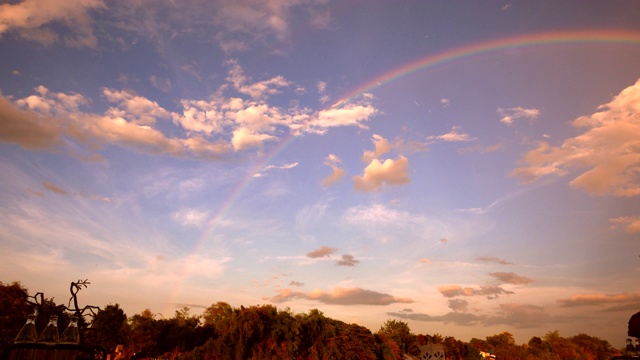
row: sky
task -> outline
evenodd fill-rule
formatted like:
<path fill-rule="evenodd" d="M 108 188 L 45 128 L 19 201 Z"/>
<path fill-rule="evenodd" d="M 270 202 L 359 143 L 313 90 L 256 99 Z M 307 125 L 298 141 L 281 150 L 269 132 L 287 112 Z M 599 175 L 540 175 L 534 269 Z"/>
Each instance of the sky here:
<path fill-rule="evenodd" d="M 224 1 L 76 0 L 14 0 L 0 5 L 0 282 L 18 281 L 29 290 L 66 303 L 70 282 L 88 278 L 90 285 L 79 293 L 80 306 L 118 304 L 131 316 L 147 308 L 168 318 L 187 305 L 194 315 L 221 300 L 234 307 L 268 304 L 300 314 L 316 308 L 332 318 L 378 330 L 388 319 L 405 321 L 415 334 L 440 334 L 467 341 L 509 331 L 519 344 L 557 329 L 565 337 L 586 333 L 623 347 L 629 318 L 640 305 L 640 1 L 413 1 L 251 0 Z"/>

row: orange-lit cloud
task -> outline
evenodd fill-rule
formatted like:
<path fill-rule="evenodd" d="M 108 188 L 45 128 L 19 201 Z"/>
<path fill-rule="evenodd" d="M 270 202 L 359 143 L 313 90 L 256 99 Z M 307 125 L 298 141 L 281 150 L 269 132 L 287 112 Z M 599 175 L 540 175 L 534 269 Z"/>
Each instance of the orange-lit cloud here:
<path fill-rule="evenodd" d="M 332 173 L 324 179 L 323 179 L 321 183 L 324 188 L 326 188 L 343 178 L 346 173 L 345 170 L 340 167 L 341 163 L 342 163 L 341 159 L 331 153 L 330 155 L 325 158 L 324 164 L 332 169 Z"/>
<path fill-rule="evenodd" d="M 575 128 L 583 131 L 580 135 L 567 139 L 559 146 L 554 146 L 542 141 L 537 148 L 526 153 L 521 161 L 524 165 L 512 171 L 511 175 L 516 176 L 527 184 L 547 175 L 565 175 L 574 170 L 582 171 L 570 181 L 570 185 L 598 195 L 631 196 L 640 195 L 640 181 L 637 175 L 640 170 L 640 148 L 637 143 L 640 138 L 640 80 L 623 90 L 608 103 L 598 107 L 598 111 L 591 115 L 578 118 L 571 123 Z"/>
<path fill-rule="evenodd" d="M 631 234 L 640 233 L 640 216 L 625 216 L 623 217 L 613 218 L 608 220 L 613 224 L 612 227 L 614 229 L 620 226 L 624 227 L 625 231 Z"/>
<path fill-rule="evenodd" d="M 365 151 L 362 157 L 363 163 L 371 163 L 375 159 L 379 158 L 382 155 L 389 152 L 391 149 L 391 143 L 386 139 L 379 135 L 375 134 L 372 136 L 372 140 L 375 146 L 375 151 Z"/>
<path fill-rule="evenodd" d="M 383 185 L 402 185 L 410 182 L 408 160 L 405 156 L 400 155 L 397 159 L 386 159 L 383 163 L 377 159 L 373 159 L 371 163 L 365 168 L 363 176 L 353 176 L 354 188 L 359 191 L 368 192 L 381 190 Z"/>

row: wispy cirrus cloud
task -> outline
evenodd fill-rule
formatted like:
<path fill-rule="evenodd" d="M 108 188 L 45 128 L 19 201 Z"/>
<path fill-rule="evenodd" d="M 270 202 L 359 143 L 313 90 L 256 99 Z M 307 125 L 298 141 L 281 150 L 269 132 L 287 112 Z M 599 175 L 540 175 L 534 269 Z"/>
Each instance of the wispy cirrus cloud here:
<path fill-rule="evenodd" d="M 484 256 L 476 258 L 477 261 L 484 262 L 490 262 L 499 264 L 504 265 L 510 265 L 514 263 L 512 263 L 500 258 L 492 256 Z"/>
<path fill-rule="evenodd" d="M 586 306 L 605 307 L 610 311 L 618 311 L 637 310 L 638 306 L 640 303 L 640 293 L 601 294 L 595 293 L 590 294 L 581 294 L 573 295 L 568 298 L 556 300 L 563 307 L 582 307 Z"/>
<path fill-rule="evenodd" d="M 526 285 L 532 282 L 533 279 L 526 277 L 518 275 L 512 272 L 495 272 L 488 274 L 502 283 L 517 285 Z"/>
<path fill-rule="evenodd" d="M 97 38 L 93 32 L 91 12 L 107 8 L 102 0 L 62 0 L 56 1 L 28 0 L 0 5 L 0 36 L 10 33 L 27 40 L 33 41 L 47 46 L 52 45 L 62 40 L 65 45 L 73 47 L 97 47 Z M 53 29 L 63 27 L 64 32 Z"/>
<path fill-rule="evenodd" d="M 429 136 L 426 139 L 431 142 L 439 141 L 450 142 L 459 142 L 476 140 L 466 133 L 460 133 L 461 127 L 459 126 L 453 126 L 450 132 L 445 134 Z"/>

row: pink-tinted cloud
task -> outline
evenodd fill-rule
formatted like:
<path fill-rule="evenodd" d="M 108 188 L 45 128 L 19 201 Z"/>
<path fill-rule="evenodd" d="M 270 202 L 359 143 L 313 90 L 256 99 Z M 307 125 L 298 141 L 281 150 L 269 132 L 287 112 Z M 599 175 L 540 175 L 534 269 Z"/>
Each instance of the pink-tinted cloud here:
<path fill-rule="evenodd" d="M 459 296 L 485 296 L 490 299 L 496 299 L 499 295 L 510 294 L 514 292 L 506 290 L 499 286 L 494 285 L 490 285 L 480 286 L 479 288 L 463 287 L 459 285 L 444 285 L 438 287 L 438 290 L 444 297 L 451 298 Z"/>
<path fill-rule="evenodd" d="M 52 192 L 62 195 L 68 195 L 68 192 L 61 188 L 55 185 L 48 182 L 44 182 L 43 185 L 44 188 Z"/>

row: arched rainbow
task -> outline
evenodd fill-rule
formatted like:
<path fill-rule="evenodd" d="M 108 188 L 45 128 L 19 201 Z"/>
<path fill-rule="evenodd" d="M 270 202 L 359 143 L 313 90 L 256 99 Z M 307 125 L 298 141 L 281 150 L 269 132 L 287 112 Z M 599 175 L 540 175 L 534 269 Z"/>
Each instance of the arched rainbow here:
<path fill-rule="evenodd" d="M 341 107 L 363 94 L 383 85 L 421 70 L 459 59 L 502 50 L 520 47 L 527 47 L 560 44 L 595 43 L 624 44 L 640 44 L 640 31 L 624 30 L 592 30 L 561 31 L 519 35 L 491 40 L 455 48 L 438 53 L 428 55 L 379 75 L 357 87 L 344 96 L 331 107 Z"/>
<path fill-rule="evenodd" d="M 340 108 L 362 95 L 388 83 L 419 71 L 460 59 L 513 48 L 565 44 L 577 44 L 581 43 L 590 44 L 596 43 L 613 44 L 627 44 L 636 45 L 640 44 L 640 30 L 636 31 L 625 29 L 603 29 L 599 30 L 590 29 L 586 30 L 559 31 L 519 35 L 495 39 L 471 44 L 428 55 L 407 63 L 375 77 L 352 90 L 329 108 Z M 197 254 L 205 242 L 213 236 L 216 226 L 257 173 L 261 172 L 296 136 L 291 134 L 278 143 L 275 148 L 261 160 L 234 189 L 221 205 L 195 245 L 192 254 Z M 182 284 L 178 284 L 171 296 L 175 298 Z M 182 277 L 186 276 L 186 268 Z"/>

